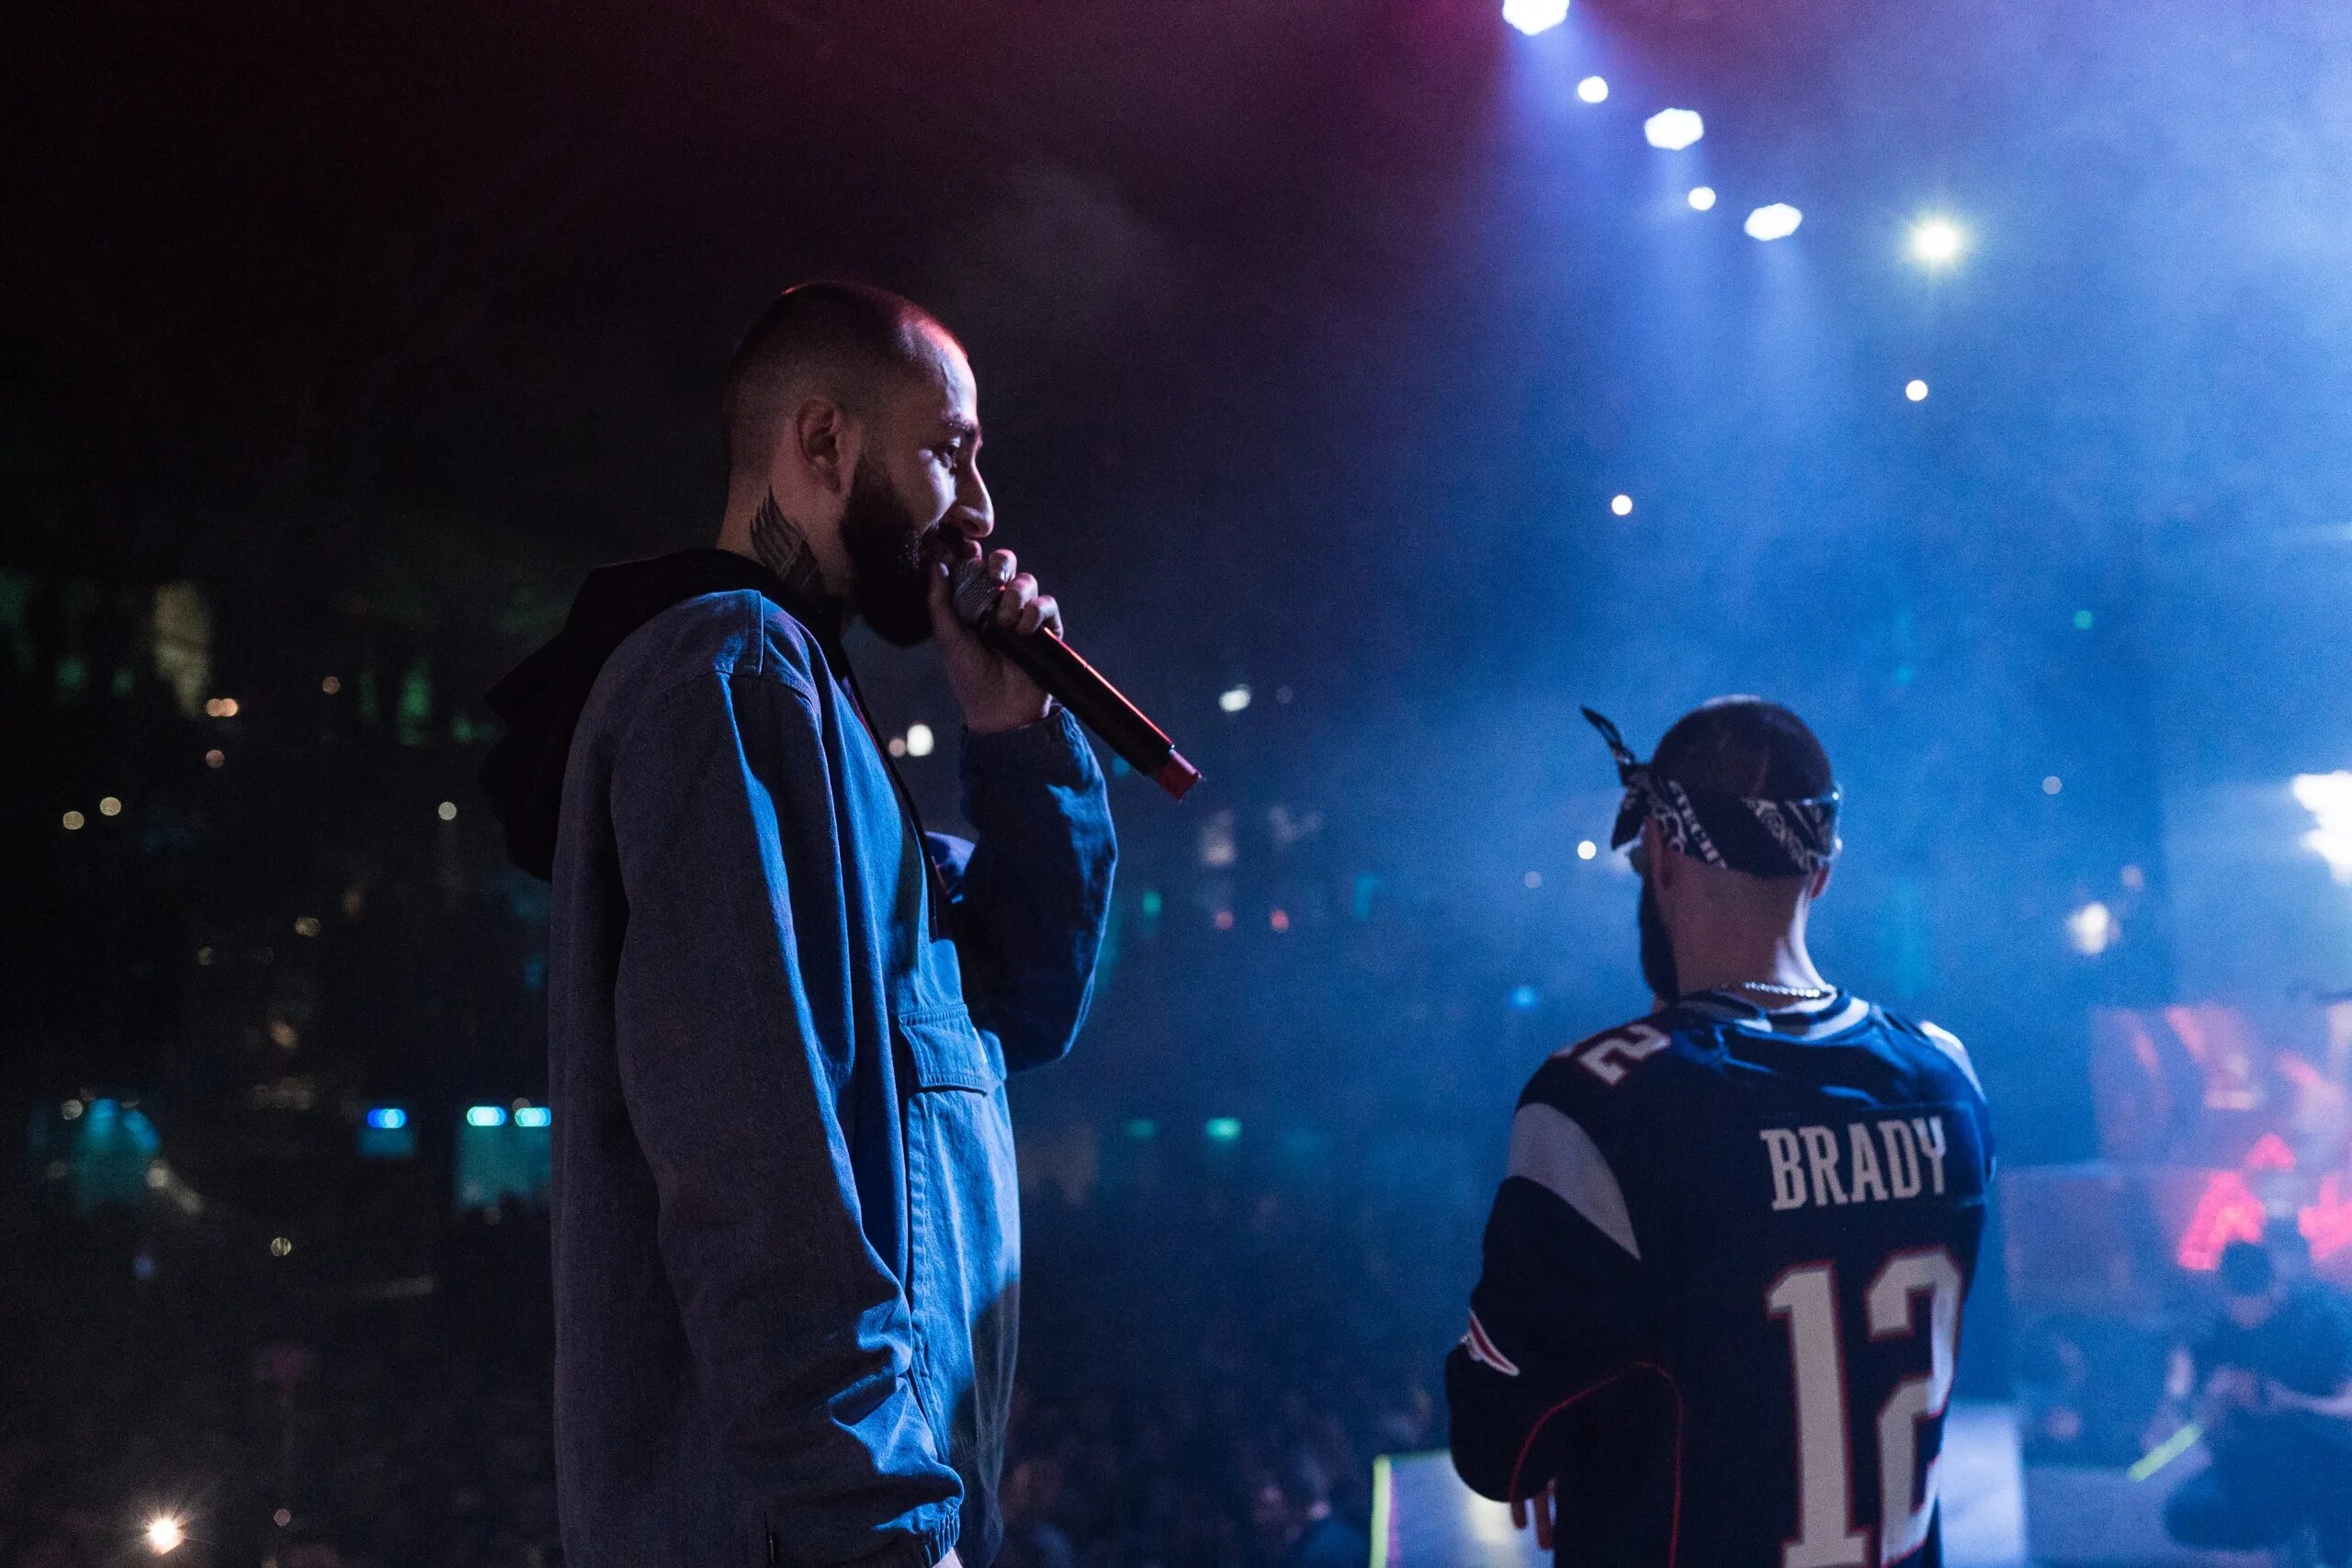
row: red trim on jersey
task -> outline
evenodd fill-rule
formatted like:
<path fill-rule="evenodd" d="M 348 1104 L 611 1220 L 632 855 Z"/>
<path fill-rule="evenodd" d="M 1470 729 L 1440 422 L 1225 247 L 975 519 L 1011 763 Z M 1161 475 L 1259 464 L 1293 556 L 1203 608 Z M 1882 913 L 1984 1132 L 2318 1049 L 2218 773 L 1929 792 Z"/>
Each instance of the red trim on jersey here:
<path fill-rule="evenodd" d="M 1673 1396 L 1675 1412 L 1673 1483 L 1671 1494 L 1668 1568 L 1674 1568 L 1679 1561 L 1679 1522 L 1683 1479 L 1684 1399 L 1678 1382 L 1668 1370 L 1653 1361 L 1638 1361 L 1571 1394 L 1546 1411 L 1532 1427 L 1515 1461 L 1508 1492 L 1510 1500 L 1523 1500 L 1520 1482 L 1537 1437 L 1550 1421 L 1586 1398 L 1636 1373 L 1648 1372 L 1662 1380 Z"/>

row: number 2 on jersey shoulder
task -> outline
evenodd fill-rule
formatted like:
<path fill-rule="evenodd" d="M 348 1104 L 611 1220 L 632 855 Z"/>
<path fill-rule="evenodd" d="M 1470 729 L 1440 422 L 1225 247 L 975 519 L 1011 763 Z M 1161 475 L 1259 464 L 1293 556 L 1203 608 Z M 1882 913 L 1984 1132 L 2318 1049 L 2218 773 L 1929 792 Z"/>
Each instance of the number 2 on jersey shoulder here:
<path fill-rule="evenodd" d="M 1624 1030 L 1573 1048 L 1576 1061 L 1605 1084 L 1613 1086 L 1622 1081 L 1630 1067 L 1668 1045 L 1670 1037 L 1648 1024 L 1635 1024 Z"/>

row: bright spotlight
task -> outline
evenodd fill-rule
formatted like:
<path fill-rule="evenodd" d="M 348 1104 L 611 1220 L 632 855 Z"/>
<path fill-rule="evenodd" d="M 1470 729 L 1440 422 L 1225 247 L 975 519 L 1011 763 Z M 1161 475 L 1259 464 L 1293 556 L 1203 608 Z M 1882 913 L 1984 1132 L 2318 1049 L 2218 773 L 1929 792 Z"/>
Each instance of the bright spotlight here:
<path fill-rule="evenodd" d="M 2070 943 L 2076 952 L 2086 956 L 2097 956 L 2112 945 L 2118 934 L 2117 921 L 2109 907 L 2101 902 L 2093 901 L 2083 905 L 2068 917 L 2066 924 Z"/>
<path fill-rule="evenodd" d="M 1769 242 L 1785 238 L 1796 231 L 1802 221 L 1802 213 L 1795 207 L 1783 203 L 1773 203 L 1753 209 L 1744 223 L 1744 231 L 1756 240 Z"/>
<path fill-rule="evenodd" d="M 1703 118 L 1695 111 L 1676 107 L 1669 107 L 1659 111 L 1644 122 L 1645 138 L 1652 147 L 1669 152 L 1680 151 L 1699 141 L 1703 136 Z"/>
<path fill-rule="evenodd" d="M 1940 216 L 1924 219 L 1914 224 L 1910 233 L 1910 251 L 1915 259 L 1931 267 L 1939 267 L 1954 262 L 1965 248 L 1966 235 L 1961 228 L 1949 219 Z"/>
<path fill-rule="evenodd" d="M 1535 36 L 1563 24 L 1569 9 L 1569 0 L 1503 0 L 1502 16 L 1507 23 L 1525 35 Z"/>
<path fill-rule="evenodd" d="M 1610 510 L 1614 515 L 1622 518 L 1630 515 L 1634 509 L 1633 501 L 1629 494 L 1621 493 L 1614 496 L 1610 502 Z"/>
<path fill-rule="evenodd" d="M 1928 385 L 1924 379 L 1915 378 L 1905 383 L 1905 393 L 1907 400 L 1916 403 L 1925 400 L 1929 392 Z"/>
<path fill-rule="evenodd" d="M 515 1110 L 513 1114 L 514 1125 L 524 1128 L 546 1128 L 551 1124 L 551 1109 L 544 1106 L 525 1106 Z"/>
<path fill-rule="evenodd" d="M 1237 714 L 1248 708 L 1252 699 L 1251 689 L 1246 684 L 1238 684 L 1220 694 L 1218 700 L 1220 710 L 1227 714 Z"/>
<path fill-rule="evenodd" d="M 1699 186 L 1690 191 L 1688 197 L 1689 205 L 1695 210 L 1702 212 L 1709 211 L 1716 205 L 1717 194 L 1712 186 Z"/>
<path fill-rule="evenodd" d="M 935 748 L 935 736 L 927 725 L 918 722 L 910 725 L 905 737 L 907 755 L 919 759 L 930 755 Z"/>
<path fill-rule="evenodd" d="M 1588 76 L 1578 82 L 1576 91 L 1580 100 L 1588 104 L 1600 104 L 1609 96 L 1609 85 L 1605 79 L 1596 74 Z"/>
<path fill-rule="evenodd" d="M 1588 862 L 1595 859 L 1599 852 L 1597 843 L 1590 840 L 1582 840 L 1577 843 L 1576 852 L 1579 859 Z"/>
<path fill-rule="evenodd" d="M 503 1107 L 494 1105 L 477 1105 L 469 1108 L 466 1113 L 466 1120 L 469 1125 L 479 1127 L 497 1127 L 506 1125 L 509 1112 Z"/>
<path fill-rule="evenodd" d="M 2292 796 L 2312 817 L 2314 826 L 2299 840 L 2302 846 L 2326 862 L 2335 882 L 2352 886 L 2352 772 L 2338 772 L 2324 774 L 2300 774 L 2291 781 Z"/>
<path fill-rule="evenodd" d="M 142 1533 L 145 1543 L 151 1551 L 157 1555 L 166 1555 L 177 1549 L 186 1540 L 185 1527 L 180 1519 L 169 1515 L 160 1515 L 147 1521 Z"/>

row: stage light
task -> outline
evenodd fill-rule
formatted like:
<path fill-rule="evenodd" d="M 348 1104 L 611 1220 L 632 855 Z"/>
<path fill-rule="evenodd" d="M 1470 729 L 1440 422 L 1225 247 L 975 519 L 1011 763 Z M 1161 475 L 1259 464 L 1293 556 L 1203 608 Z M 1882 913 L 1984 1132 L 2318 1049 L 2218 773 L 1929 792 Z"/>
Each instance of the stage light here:
<path fill-rule="evenodd" d="M 320 934 L 321 923 L 314 916 L 298 917 L 292 925 L 297 935 L 312 939 Z"/>
<path fill-rule="evenodd" d="M 62 815 L 62 828 L 68 831 L 78 831 L 86 825 L 86 818 L 83 813 L 77 810 L 69 810 Z"/>
<path fill-rule="evenodd" d="M 1684 108 L 1670 107 L 1661 110 L 1645 120 L 1644 126 L 1645 139 L 1652 147 L 1668 152 L 1679 152 L 1699 141 L 1704 134 L 1703 121 L 1700 113 Z"/>
<path fill-rule="evenodd" d="M 1717 194 L 1712 186 L 1702 185 L 1692 188 L 1688 194 L 1688 202 L 1692 209 L 1702 212 L 1712 210 L 1717 203 Z"/>
<path fill-rule="evenodd" d="M 186 1539 L 185 1527 L 179 1519 L 170 1515 L 159 1515 L 148 1521 L 143 1529 L 143 1539 L 149 1550 L 156 1555 L 167 1555 L 183 1544 Z"/>
<path fill-rule="evenodd" d="M 1137 1117 L 1130 1120 L 1125 1123 L 1125 1132 L 1128 1137 L 1140 1141 L 1148 1140 L 1156 1136 L 1158 1130 L 1156 1122 L 1149 1118 Z"/>
<path fill-rule="evenodd" d="M 1914 259 L 1931 267 L 1941 267 L 1954 262 L 1965 248 L 1966 233 L 1948 218 L 1937 216 L 1921 220 L 1913 225 L 1910 233 L 1909 247 Z"/>
<path fill-rule="evenodd" d="M 1161 913 L 1163 903 L 1162 896 L 1156 890 L 1147 890 L 1142 897 L 1141 903 L 1142 912 L 1147 919 L 1155 919 Z"/>
<path fill-rule="evenodd" d="M 1799 209 L 1786 203 L 1773 203 L 1753 209 L 1744 223 L 1744 231 L 1756 240 L 1767 242 L 1780 240 L 1795 232 L 1801 224 L 1803 216 Z"/>
<path fill-rule="evenodd" d="M 2046 776 L 2041 782 L 2042 792 L 2047 795 L 2054 796 L 2060 794 L 2064 788 L 2062 777 L 2053 774 Z"/>
<path fill-rule="evenodd" d="M 223 766 L 225 761 L 225 753 L 218 748 L 206 751 L 204 758 L 207 766 L 217 770 Z"/>
<path fill-rule="evenodd" d="M 2314 827 L 2299 840 L 2302 847 L 2324 859 L 2335 883 L 2352 886 L 2352 772 L 2338 771 L 2331 773 L 2297 775 L 2290 784 L 2293 796 L 2313 818 Z"/>
<path fill-rule="evenodd" d="M 337 676 L 330 674 L 322 680 L 321 690 L 324 694 L 333 695 L 339 694 L 342 683 Z"/>
<path fill-rule="evenodd" d="M 1609 510 L 1615 515 L 1622 518 L 1630 515 L 1634 509 L 1634 502 L 1629 494 L 1620 493 L 1611 498 Z"/>
<path fill-rule="evenodd" d="M 269 1250 L 273 1257 L 283 1258 L 288 1257 L 293 1249 L 293 1245 L 290 1238 L 280 1235 L 273 1238 L 269 1245 Z"/>
<path fill-rule="evenodd" d="M 1533 36 L 1563 25 L 1570 7 L 1569 0 L 1504 0 L 1502 14 L 1504 21 L 1525 35 Z"/>
<path fill-rule="evenodd" d="M 1515 987 L 1510 997 L 1510 1005 L 1516 1010 L 1532 1012 L 1540 1003 L 1540 995 L 1534 987 L 1523 984 Z"/>
<path fill-rule="evenodd" d="M 2125 864 L 2119 873 L 2119 880 L 2122 886 L 2132 892 L 2143 891 L 2147 883 L 2144 870 L 2137 864 Z"/>
<path fill-rule="evenodd" d="M 505 1125 L 509 1115 L 504 1108 L 494 1105 L 475 1105 L 466 1111 L 466 1121 L 469 1125 L 477 1127 L 496 1127 Z"/>
<path fill-rule="evenodd" d="M 1929 392 L 1928 384 L 1923 379 L 1915 378 L 1905 383 L 1905 393 L 1907 400 L 1916 403 L 1926 400 Z"/>
<path fill-rule="evenodd" d="M 1214 928 L 1220 931 L 1227 931 L 1233 929 L 1235 922 L 1234 913 L 1228 909 L 1221 909 L 1216 911 L 1213 920 Z"/>
<path fill-rule="evenodd" d="M 1286 911 L 1279 908 L 1272 911 L 1270 917 L 1270 928 L 1277 933 L 1286 932 L 1290 928 L 1290 919 Z"/>
<path fill-rule="evenodd" d="M 1220 709 L 1227 714 L 1237 714 L 1249 707 L 1252 699 L 1252 694 L 1248 684 L 1238 684 L 1220 694 L 1218 703 Z"/>
<path fill-rule="evenodd" d="M 893 736 L 888 742 L 887 749 L 891 758 L 901 758 L 906 755 L 907 746 L 904 738 Z"/>
<path fill-rule="evenodd" d="M 445 822 L 454 821 L 458 815 L 458 807 L 453 801 L 445 800 L 438 805 L 436 811 L 439 819 Z"/>
<path fill-rule="evenodd" d="M 2068 917 L 2066 926 L 2070 943 L 2076 952 L 2086 956 L 2098 956 L 2112 945 L 2118 933 L 2117 922 L 2109 908 L 2102 902 L 2094 901 L 2084 904 Z"/>
<path fill-rule="evenodd" d="M 2079 631 L 2090 631 L 2095 624 L 2095 615 L 2092 611 L 2086 609 L 2075 612 L 2072 618 L 2073 626 Z"/>
<path fill-rule="evenodd" d="M 1589 862 L 1597 858 L 1599 851 L 1597 843 L 1590 840 L 1579 840 L 1576 848 L 1576 852 L 1579 860 Z"/>
<path fill-rule="evenodd" d="M 1596 105 L 1605 101 L 1609 95 L 1609 85 L 1605 79 L 1596 74 L 1587 76 L 1577 83 L 1576 92 L 1580 100 L 1588 104 Z"/>
<path fill-rule="evenodd" d="M 68 1121 L 78 1120 L 85 1112 L 85 1104 L 78 1099 L 69 1099 L 62 1103 L 61 1109 L 63 1118 Z"/>
<path fill-rule="evenodd" d="M 1531 870 L 1524 874 L 1522 880 L 1523 886 L 1530 890 L 1539 889 L 1543 886 L 1544 878 L 1542 873 L 1537 870 Z"/>
<path fill-rule="evenodd" d="M 918 722 L 910 725 L 906 736 L 907 754 L 914 758 L 922 758 L 932 754 L 936 745 L 934 733 L 927 725 Z"/>
<path fill-rule="evenodd" d="M 551 1111 L 548 1107 L 528 1106 L 515 1110 L 513 1115 L 514 1125 L 523 1128 L 546 1128 L 551 1124 Z"/>
<path fill-rule="evenodd" d="M 369 1128 L 379 1130 L 398 1130 L 406 1126 L 408 1121 L 404 1109 L 383 1107 L 372 1109 L 368 1111 L 366 1121 Z"/>
<path fill-rule="evenodd" d="M 119 797 L 108 795 L 102 798 L 98 806 L 99 812 L 103 817 L 112 818 L 120 815 L 123 809 L 123 803 Z"/>
<path fill-rule="evenodd" d="M 1239 1120 L 1230 1117 L 1210 1118 L 1205 1123 L 1204 1129 L 1205 1136 L 1213 1142 L 1230 1143 L 1238 1141 L 1242 1134 L 1242 1124 Z"/>

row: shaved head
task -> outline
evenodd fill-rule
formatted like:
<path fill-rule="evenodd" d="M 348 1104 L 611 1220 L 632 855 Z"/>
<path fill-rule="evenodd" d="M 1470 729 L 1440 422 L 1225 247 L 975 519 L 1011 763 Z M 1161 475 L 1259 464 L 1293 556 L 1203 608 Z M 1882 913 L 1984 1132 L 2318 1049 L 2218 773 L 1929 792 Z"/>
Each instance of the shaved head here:
<path fill-rule="evenodd" d="M 766 473 L 787 420 L 802 400 L 823 397 L 854 418 L 871 419 L 893 389 L 922 371 L 932 342 L 953 339 L 933 317 L 911 301 L 876 287 L 821 280 L 796 287 L 781 293 L 752 324 L 738 346 L 729 367 L 721 412 L 730 479 L 751 479 Z"/>

